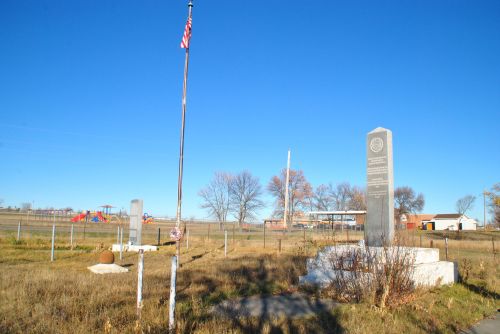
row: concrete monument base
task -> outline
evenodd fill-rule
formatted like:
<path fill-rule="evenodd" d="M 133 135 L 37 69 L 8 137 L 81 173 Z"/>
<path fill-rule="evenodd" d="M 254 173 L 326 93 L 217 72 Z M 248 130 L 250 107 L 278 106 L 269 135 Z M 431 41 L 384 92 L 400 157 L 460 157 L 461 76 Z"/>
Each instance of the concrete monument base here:
<path fill-rule="evenodd" d="M 88 269 L 94 273 L 99 274 L 120 273 L 124 273 L 129 271 L 128 269 L 120 266 L 116 264 L 98 264 L 88 267 Z"/>
<path fill-rule="evenodd" d="M 411 264 L 413 268 L 412 273 L 412 278 L 416 286 L 431 286 L 452 284 L 458 281 L 458 267 L 456 263 L 447 261 L 439 261 L 439 249 L 433 248 L 401 247 L 385 249 L 382 247 L 365 247 L 362 243 L 359 245 L 343 245 L 326 247 L 318 253 L 314 259 L 308 259 L 307 266 L 308 274 L 299 278 L 299 284 L 310 284 L 325 287 L 332 283 L 340 270 L 334 268 L 334 264 L 332 260 L 341 256 L 349 262 L 349 256 L 357 252 L 361 257 L 362 261 L 368 261 L 368 259 L 374 259 L 381 264 L 387 261 L 387 257 L 396 256 L 404 256 L 410 259 Z M 357 277 L 362 276 L 369 280 L 373 274 L 368 272 L 362 273 L 357 272 Z M 352 272 L 343 271 L 344 278 L 352 274 Z"/>
<path fill-rule="evenodd" d="M 146 245 L 135 245 L 123 244 L 122 247 L 122 251 L 127 252 L 138 252 L 141 248 L 144 252 L 151 251 L 158 251 L 159 247 L 158 246 Z M 120 250 L 120 244 L 113 244 L 112 247 L 112 251 L 115 252 L 119 252 Z"/>

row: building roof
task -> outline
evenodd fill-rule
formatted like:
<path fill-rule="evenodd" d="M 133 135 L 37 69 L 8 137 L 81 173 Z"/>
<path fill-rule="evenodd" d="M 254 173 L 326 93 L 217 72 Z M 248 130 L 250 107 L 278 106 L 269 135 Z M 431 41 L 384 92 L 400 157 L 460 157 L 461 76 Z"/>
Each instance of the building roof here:
<path fill-rule="evenodd" d="M 438 214 L 434 216 L 434 219 L 454 219 L 459 218 L 464 215 L 456 213 L 454 214 Z"/>

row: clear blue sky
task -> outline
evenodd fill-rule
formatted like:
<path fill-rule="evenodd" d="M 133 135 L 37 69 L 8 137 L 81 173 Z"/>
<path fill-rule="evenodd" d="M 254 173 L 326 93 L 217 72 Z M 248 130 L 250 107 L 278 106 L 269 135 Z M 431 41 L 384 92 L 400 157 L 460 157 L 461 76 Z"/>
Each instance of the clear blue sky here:
<path fill-rule="evenodd" d="M 195 0 L 188 94 L 183 215 L 204 217 L 197 191 L 208 183 L 214 171 L 250 171 L 260 178 L 263 188 L 286 164 L 286 148 L 292 148 L 292 168 L 301 168 L 313 185 L 346 181 L 361 186 L 365 184 L 365 134 L 380 125 L 393 130 L 395 186 L 408 185 L 426 196 L 425 213 L 453 212 L 456 200 L 467 194 L 479 195 L 483 189 L 500 180 L 500 1 L 212 1 Z M 146 211 L 159 215 L 175 216 L 184 50 L 179 47 L 187 15 L 186 1 L 1 0 L 0 9 L 0 196 L 8 206 L 34 201 L 36 207 L 65 206 L 94 209 L 105 202 L 128 209 L 130 199 L 143 197 Z M 478 201 L 471 216 L 482 219 L 482 200 Z M 260 216 L 270 213 L 273 199 L 266 196 L 269 206 Z"/>

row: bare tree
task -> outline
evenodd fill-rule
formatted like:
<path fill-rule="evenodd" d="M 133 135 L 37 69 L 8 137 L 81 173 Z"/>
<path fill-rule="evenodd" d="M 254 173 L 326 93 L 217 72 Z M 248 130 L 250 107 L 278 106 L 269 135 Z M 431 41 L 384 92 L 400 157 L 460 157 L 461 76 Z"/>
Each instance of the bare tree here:
<path fill-rule="evenodd" d="M 21 211 L 28 211 L 30 210 L 32 205 L 30 205 L 32 204 L 28 202 L 24 202 L 22 203 L 21 204 Z"/>
<path fill-rule="evenodd" d="M 211 182 L 204 188 L 199 191 L 199 195 L 203 201 L 201 207 L 208 210 L 210 216 L 214 217 L 219 223 L 221 230 L 225 221 L 226 222 L 228 213 L 230 208 L 230 202 L 231 184 L 233 177 L 231 174 L 223 172 L 216 172 Z"/>
<path fill-rule="evenodd" d="M 395 189 L 394 193 L 395 209 L 395 213 L 398 223 L 400 223 L 401 217 L 403 215 L 410 214 L 414 214 L 423 210 L 425 203 L 424 197 L 422 193 L 416 194 L 412 188 L 408 186 L 403 186 Z"/>
<path fill-rule="evenodd" d="M 488 197 L 488 202 L 489 212 L 494 215 L 493 216 L 493 220 L 494 224 L 496 227 L 500 227 L 500 183 L 497 183 L 493 185 L 493 186 L 490 190 L 490 191 L 485 193 Z"/>
<path fill-rule="evenodd" d="M 349 183 L 347 182 L 337 184 L 334 188 L 330 183 L 330 195 L 334 202 L 335 209 L 338 210 L 344 211 L 348 209 L 349 200 L 351 191 L 351 187 Z"/>
<path fill-rule="evenodd" d="M 232 178 L 230 184 L 230 210 L 238 221 L 240 227 L 245 220 L 255 218 L 255 213 L 265 205 L 260 199 L 262 191 L 258 178 L 253 177 L 251 173 L 247 171 L 243 171 Z"/>
<path fill-rule="evenodd" d="M 349 196 L 349 200 L 348 204 L 349 210 L 366 210 L 366 190 L 356 186 L 353 186 L 350 190 Z"/>
<path fill-rule="evenodd" d="M 293 218 L 299 211 L 309 205 L 309 200 L 312 196 L 312 187 L 305 177 L 302 170 L 292 170 L 291 168 L 289 178 L 289 195 L 290 211 L 289 215 Z M 286 169 L 282 169 L 280 176 L 273 176 L 268 184 L 267 189 L 275 198 L 275 209 L 273 215 L 279 217 L 283 217 L 285 197 L 285 187 Z M 288 221 L 293 222 L 290 218 Z"/>
<path fill-rule="evenodd" d="M 473 209 L 474 203 L 476 199 L 476 197 L 472 195 L 467 195 L 457 200 L 456 205 L 456 210 L 458 214 L 463 215 L 468 211 Z"/>
<path fill-rule="evenodd" d="M 4 199 L 0 198 L 0 206 L 1 208 L 4 202 Z"/>
<path fill-rule="evenodd" d="M 326 184 L 322 184 L 318 186 L 317 186 L 313 194 L 314 204 L 314 208 L 319 211 L 328 211 L 332 209 L 333 205 L 332 199 L 330 195 L 329 194 L 329 188 Z"/>

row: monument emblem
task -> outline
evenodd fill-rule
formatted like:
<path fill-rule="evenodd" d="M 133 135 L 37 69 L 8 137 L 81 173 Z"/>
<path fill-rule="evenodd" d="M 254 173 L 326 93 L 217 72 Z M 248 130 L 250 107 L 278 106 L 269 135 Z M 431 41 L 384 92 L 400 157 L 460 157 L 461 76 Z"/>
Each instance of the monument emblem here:
<path fill-rule="evenodd" d="M 383 140 L 379 137 L 374 137 L 376 138 L 372 138 L 370 142 L 370 147 L 371 151 L 375 153 L 379 153 L 383 148 Z"/>

